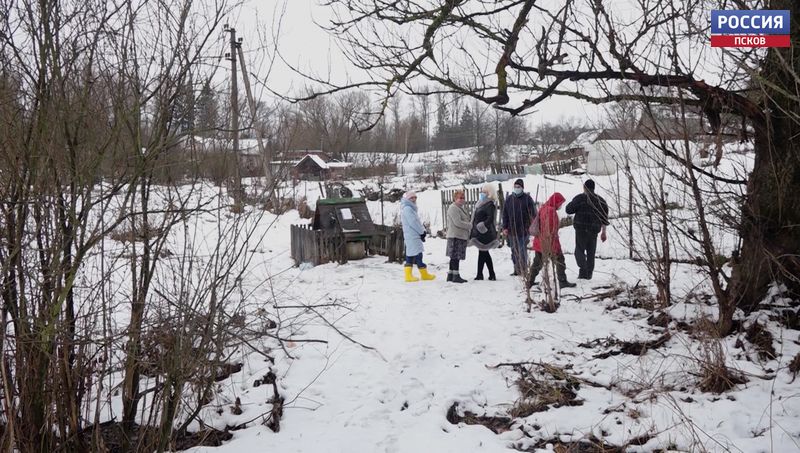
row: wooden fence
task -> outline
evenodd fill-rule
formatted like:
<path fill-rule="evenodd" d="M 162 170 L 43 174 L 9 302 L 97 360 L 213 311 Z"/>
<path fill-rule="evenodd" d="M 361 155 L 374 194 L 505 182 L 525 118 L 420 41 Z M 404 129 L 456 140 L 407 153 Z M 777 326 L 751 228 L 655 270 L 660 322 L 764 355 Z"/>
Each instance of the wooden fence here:
<path fill-rule="evenodd" d="M 375 234 L 369 244 L 371 253 L 388 257 L 388 262 L 403 262 L 405 259 L 404 240 L 403 238 L 402 227 L 394 227 L 375 224 L 377 234 Z"/>
<path fill-rule="evenodd" d="M 311 229 L 311 225 L 291 225 L 291 256 L 296 266 L 302 263 L 310 263 L 314 266 L 330 262 L 336 262 L 343 264 L 348 262 L 347 240 L 340 234 Z M 375 225 L 377 232 L 367 243 L 367 249 L 369 253 L 387 256 L 390 262 L 402 262 L 405 258 L 402 229 L 383 225 Z"/>
<path fill-rule="evenodd" d="M 542 168 L 544 174 L 553 175 L 559 175 L 568 173 L 576 169 L 581 168 L 581 159 L 578 157 L 570 159 L 543 163 Z"/>
<path fill-rule="evenodd" d="M 512 163 L 504 163 L 500 164 L 492 163 L 490 165 L 491 171 L 495 174 L 523 175 L 525 174 L 524 165 L 520 164 Z"/>
<path fill-rule="evenodd" d="M 541 165 L 541 169 L 544 174 L 555 175 L 565 174 L 581 167 L 581 157 L 573 157 L 575 158 L 546 162 L 536 165 Z M 529 173 L 531 167 L 526 165 L 511 163 L 505 163 L 499 164 L 493 163 L 489 165 L 493 174 L 518 175 L 524 175 Z M 528 171 L 525 170 L 527 166 Z"/>
<path fill-rule="evenodd" d="M 443 227 L 446 231 L 447 225 L 447 210 L 453 202 L 453 195 L 457 189 L 441 190 L 442 217 L 443 221 Z M 471 215 L 479 199 L 481 188 L 473 188 L 471 189 L 462 189 L 465 193 L 465 207 L 468 213 Z M 502 188 L 502 184 L 498 182 L 498 188 L 497 193 L 499 205 L 498 211 L 498 219 L 500 218 L 500 214 L 502 211 L 505 195 Z"/>
<path fill-rule="evenodd" d="M 291 225 L 291 255 L 296 265 L 307 262 L 317 265 L 333 261 L 344 263 L 348 261 L 347 256 L 346 243 L 341 235 L 327 232 L 320 230 L 313 230 L 310 225 Z"/>

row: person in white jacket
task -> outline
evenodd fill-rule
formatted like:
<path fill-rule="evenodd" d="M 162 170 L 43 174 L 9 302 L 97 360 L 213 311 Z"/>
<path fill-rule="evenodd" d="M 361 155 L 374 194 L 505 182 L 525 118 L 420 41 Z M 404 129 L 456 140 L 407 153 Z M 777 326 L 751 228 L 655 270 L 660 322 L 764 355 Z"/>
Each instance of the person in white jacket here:
<path fill-rule="evenodd" d="M 407 191 L 401 200 L 401 220 L 403 231 L 406 259 L 404 269 L 406 282 L 415 282 L 420 280 L 412 274 L 413 266 L 416 264 L 423 280 L 433 280 L 435 276 L 427 272 L 427 267 L 423 261 L 422 257 L 424 249 L 423 241 L 425 240 L 426 232 L 418 216 L 416 203 L 417 197 L 414 191 Z"/>

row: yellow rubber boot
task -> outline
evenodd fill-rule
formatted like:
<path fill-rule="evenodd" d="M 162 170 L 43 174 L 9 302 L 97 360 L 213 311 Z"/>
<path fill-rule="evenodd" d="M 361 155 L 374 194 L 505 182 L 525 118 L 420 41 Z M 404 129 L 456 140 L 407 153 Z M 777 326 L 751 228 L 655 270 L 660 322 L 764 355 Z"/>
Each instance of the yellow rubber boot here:
<path fill-rule="evenodd" d="M 428 273 L 427 268 L 419 268 L 422 280 L 431 280 L 435 279 L 435 275 Z"/>
<path fill-rule="evenodd" d="M 405 274 L 405 282 L 414 282 L 419 281 L 419 278 L 413 276 L 412 271 L 413 270 L 412 266 L 404 266 Z"/>

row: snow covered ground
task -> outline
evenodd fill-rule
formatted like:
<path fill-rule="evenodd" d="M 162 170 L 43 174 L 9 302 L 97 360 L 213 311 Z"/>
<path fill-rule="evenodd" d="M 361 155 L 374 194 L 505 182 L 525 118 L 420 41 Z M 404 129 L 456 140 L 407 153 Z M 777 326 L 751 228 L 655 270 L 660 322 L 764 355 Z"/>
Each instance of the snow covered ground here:
<path fill-rule="evenodd" d="M 251 350 L 241 350 L 242 371 L 221 382 L 217 398 L 201 415 L 205 424 L 220 429 L 242 425 L 224 446 L 196 448 L 195 452 L 503 452 L 513 448 L 529 451 L 566 451 L 552 443 L 582 440 L 627 446 L 630 451 L 699 451 L 784 452 L 800 450 L 800 393 L 786 364 L 800 352 L 800 331 L 783 328 L 759 312 L 744 320 L 746 326 L 760 318 L 775 338 L 776 358 L 762 358 L 743 334 L 731 335 L 720 342 L 700 341 L 698 330 L 685 327 L 704 315 L 713 319 L 716 309 L 704 294 L 709 293 L 705 275 L 691 265 L 674 266 L 674 304 L 666 310 L 673 320 L 666 329 L 647 322 L 652 312 L 635 304 L 636 287 L 650 286 L 645 267 L 627 259 L 627 220 L 614 220 L 609 241 L 599 246 L 595 279 L 564 291 L 560 308 L 552 315 L 535 308 L 527 313 L 522 281 L 509 275 L 512 269 L 508 247 L 492 251 L 499 281 L 473 281 L 478 254 L 471 248 L 461 270 L 468 283 L 459 285 L 445 282 L 447 263 L 444 239 L 428 238 L 424 258 L 436 281 L 404 283 L 401 266 L 378 256 L 348 263 L 293 267 L 289 254 L 289 224 L 301 222 L 294 210 L 276 220 L 244 281 L 253 308 L 292 322 L 280 323 L 275 335 L 325 342 L 288 341 L 285 351 L 273 344 L 274 364 Z M 473 422 L 470 415 L 506 417 L 524 404 L 517 381 L 526 371 L 536 378 L 532 382 L 558 384 L 560 375 L 574 393 L 572 402 L 549 403 L 494 430 Z M 725 354 L 728 366 L 744 375 L 747 381 L 720 395 L 698 389 L 703 374 L 698 360 L 718 345 Z M 569 199 L 580 191 L 581 176 L 528 176 L 525 187 L 534 194 L 538 184 L 540 201 L 557 189 Z M 259 383 L 272 370 L 285 403 L 280 432 L 275 433 L 262 424 L 271 409 L 272 386 Z M 441 228 L 440 192 L 428 190 L 419 193 L 420 212 L 434 231 Z M 616 176 L 596 178 L 598 190 L 618 213 Z M 647 342 L 662 338 L 662 344 L 626 353 L 621 342 Z M 573 229 L 561 229 L 561 240 L 567 252 L 574 247 Z M 391 223 L 398 206 L 389 202 L 384 206 L 387 225 Z M 574 257 L 567 255 L 568 279 L 577 281 Z M 380 202 L 368 203 L 374 220 L 380 218 Z M 231 410 L 238 397 L 243 411 L 237 416 Z M 318 193 L 310 189 L 304 194 L 313 205 Z M 453 174 L 445 185 L 461 185 Z M 612 286 L 624 290 L 612 298 Z M 777 296 L 772 305 L 789 303 Z M 355 190 L 369 181 L 352 183 Z M 269 285 L 262 284 L 264 277 L 272 275 Z"/>

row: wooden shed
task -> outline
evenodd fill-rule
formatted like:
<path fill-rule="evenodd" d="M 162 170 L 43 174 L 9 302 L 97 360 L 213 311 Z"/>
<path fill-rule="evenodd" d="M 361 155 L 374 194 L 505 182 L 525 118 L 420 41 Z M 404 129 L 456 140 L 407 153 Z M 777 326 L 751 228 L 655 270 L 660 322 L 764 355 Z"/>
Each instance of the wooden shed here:
<path fill-rule="evenodd" d="M 329 161 L 325 159 L 325 156 L 320 154 L 306 154 L 294 167 L 294 173 L 297 178 L 308 180 L 325 180 L 335 178 L 343 177 L 346 171 L 352 164 L 348 162 Z"/>

